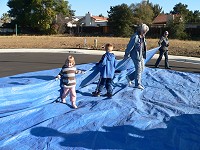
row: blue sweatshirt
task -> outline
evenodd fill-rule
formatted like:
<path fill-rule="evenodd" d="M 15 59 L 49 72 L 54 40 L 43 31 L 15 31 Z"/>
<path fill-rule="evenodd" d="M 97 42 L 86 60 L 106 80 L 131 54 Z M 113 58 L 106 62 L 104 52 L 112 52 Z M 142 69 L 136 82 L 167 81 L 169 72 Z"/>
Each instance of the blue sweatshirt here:
<path fill-rule="evenodd" d="M 102 57 L 100 61 L 99 62 L 99 66 L 98 64 L 99 68 L 100 74 L 102 78 L 113 78 L 114 76 L 115 69 L 116 65 L 116 61 L 115 56 L 113 53 L 107 52 L 102 56 Z"/>

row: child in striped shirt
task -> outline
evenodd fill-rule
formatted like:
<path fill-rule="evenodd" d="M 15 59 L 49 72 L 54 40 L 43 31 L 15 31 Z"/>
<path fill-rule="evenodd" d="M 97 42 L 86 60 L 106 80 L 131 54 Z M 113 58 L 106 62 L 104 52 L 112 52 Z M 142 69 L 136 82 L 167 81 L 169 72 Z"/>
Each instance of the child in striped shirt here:
<path fill-rule="evenodd" d="M 75 64 L 75 60 L 73 56 L 69 55 L 65 62 L 65 63 L 62 68 L 60 72 L 57 76 L 56 79 L 61 79 L 61 83 L 62 83 L 61 85 L 63 89 L 63 93 L 62 94 L 61 99 L 63 103 L 66 103 L 66 99 L 65 101 L 66 96 L 70 93 L 70 99 L 72 106 L 72 107 L 76 109 L 77 108 L 76 101 L 76 88 L 75 90 L 76 83 L 75 74 L 81 73 L 85 73 L 84 72 L 80 70 L 76 70 Z"/>

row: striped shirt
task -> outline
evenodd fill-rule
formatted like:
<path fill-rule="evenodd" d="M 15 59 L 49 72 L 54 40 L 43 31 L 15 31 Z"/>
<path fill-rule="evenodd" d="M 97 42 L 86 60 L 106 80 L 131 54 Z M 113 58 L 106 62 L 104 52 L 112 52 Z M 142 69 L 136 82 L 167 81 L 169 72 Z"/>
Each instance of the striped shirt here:
<path fill-rule="evenodd" d="M 62 86 L 67 88 L 71 88 L 77 85 L 76 84 L 75 74 L 82 73 L 82 71 L 78 70 L 76 70 L 76 67 L 69 67 L 65 65 L 64 65 L 61 70 L 59 74 L 60 75 L 62 76 L 61 82 L 62 80 Z"/>

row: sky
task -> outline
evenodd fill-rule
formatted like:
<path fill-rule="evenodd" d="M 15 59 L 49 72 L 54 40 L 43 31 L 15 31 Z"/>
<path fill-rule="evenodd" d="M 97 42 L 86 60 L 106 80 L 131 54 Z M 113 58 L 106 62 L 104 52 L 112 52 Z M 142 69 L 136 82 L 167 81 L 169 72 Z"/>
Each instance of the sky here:
<path fill-rule="evenodd" d="M 68 0 L 69 4 L 71 5 L 71 9 L 74 10 L 75 10 L 75 15 L 78 16 L 83 16 L 88 12 L 89 12 L 93 15 L 97 16 L 101 14 L 106 17 L 107 15 L 108 17 L 107 11 L 109 11 L 111 6 L 121 5 L 123 3 L 129 5 L 133 3 L 139 3 L 142 1 L 140 0 L 94 0 Z M 149 0 L 154 4 L 158 4 L 161 6 L 165 13 L 169 13 L 173 8 L 176 4 L 180 3 L 188 5 L 188 9 L 193 11 L 195 10 L 199 10 L 200 8 L 200 7 L 197 1 L 199 0 Z M 9 10 L 9 6 L 8 8 L 7 5 L 8 0 L 0 0 L 0 18 L 4 12 L 5 13 Z"/>

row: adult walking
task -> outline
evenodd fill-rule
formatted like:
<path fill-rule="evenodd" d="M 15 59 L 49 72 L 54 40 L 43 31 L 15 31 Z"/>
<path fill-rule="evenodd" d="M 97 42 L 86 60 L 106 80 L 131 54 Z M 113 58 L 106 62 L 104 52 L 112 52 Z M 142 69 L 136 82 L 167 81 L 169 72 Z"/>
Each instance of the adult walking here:
<path fill-rule="evenodd" d="M 132 82 L 135 78 L 135 87 L 143 90 L 144 88 L 141 83 L 142 73 L 144 69 L 144 59 L 146 59 L 146 49 L 147 51 L 146 45 L 145 34 L 149 31 L 149 27 L 145 24 L 141 24 L 138 28 L 136 33 L 132 35 L 125 51 L 124 59 L 131 57 L 131 58 L 133 62 L 135 67 L 135 71 L 126 77 L 130 85 Z"/>
<path fill-rule="evenodd" d="M 160 39 L 158 43 L 160 47 L 159 50 L 160 51 L 159 56 L 155 64 L 155 67 L 158 68 L 159 68 L 159 64 L 162 59 L 162 58 L 164 54 L 165 60 L 165 68 L 168 69 L 172 69 L 169 67 L 168 58 L 168 50 L 169 42 L 168 38 L 169 32 L 167 31 L 165 31 L 164 34 Z"/>

